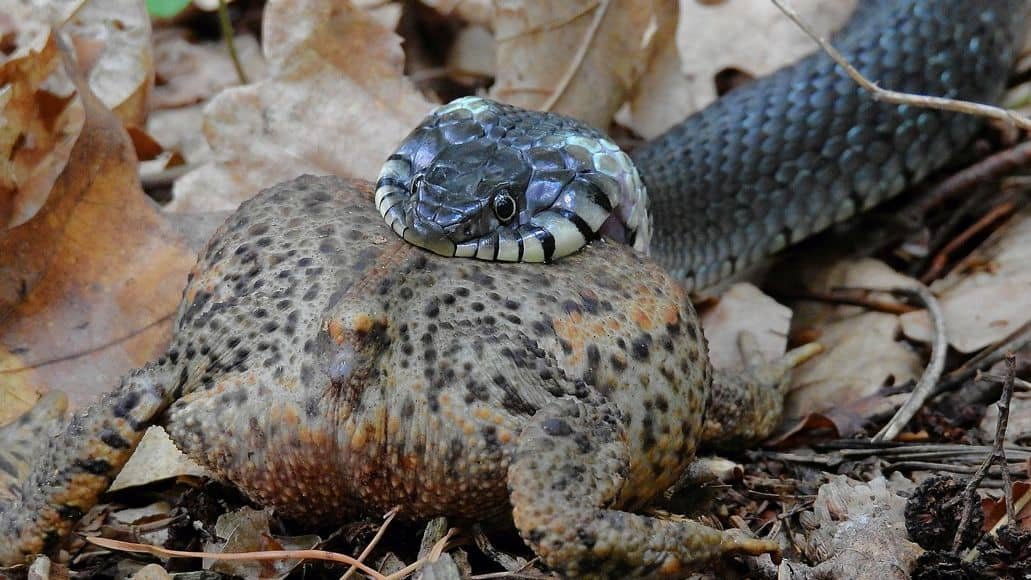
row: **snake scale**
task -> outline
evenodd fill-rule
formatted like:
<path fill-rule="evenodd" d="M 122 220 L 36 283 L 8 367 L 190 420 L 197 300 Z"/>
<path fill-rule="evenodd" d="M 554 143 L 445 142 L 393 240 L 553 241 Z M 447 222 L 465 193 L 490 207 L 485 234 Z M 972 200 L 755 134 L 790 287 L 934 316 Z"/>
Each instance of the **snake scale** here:
<path fill-rule="evenodd" d="M 576 251 L 593 238 L 604 236 L 635 244 L 691 288 L 707 287 L 785 247 L 895 195 L 942 166 L 972 138 L 981 121 L 968 115 L 877 102 L 824 53 L 816 53 L 789 67 L 745 85 L 626 155 L 599 131 L 573 119 L 550 113 L 529 111 L 477 97 L 464 97 L 438 109 L 408 136 L 384 166 L 377 184 L 377 206 L 393 229 L 406 240 L 441 254 L 493 260 L 549 262 Z M 863 2 L 833 41 L 848 61 L 881 86 L 900 91 L 987 102 L 998 100 L 1018 49 L 1028 4 L 1023 0 L 872 0 Z"/>

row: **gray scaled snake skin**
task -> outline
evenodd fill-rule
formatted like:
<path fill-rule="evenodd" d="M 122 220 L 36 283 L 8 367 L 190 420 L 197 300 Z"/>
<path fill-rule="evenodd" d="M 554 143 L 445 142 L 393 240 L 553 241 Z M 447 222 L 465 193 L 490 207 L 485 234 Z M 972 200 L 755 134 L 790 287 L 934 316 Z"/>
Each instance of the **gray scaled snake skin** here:
<path fill-rule="evenodd" d="M 478 97 L 464 97 L 439 108 L 411 133 L 383 166 L 377 185 L 376 206 L 393 230 L 406 240 L 439 254 L 502 261 L 549 262 L 575 252 L 599 235 L 629 243 L 650 255 L 691 289 L 707 287 L 785 247 L 895 195 L 945 164 L 977 131 L 982 120 L 967 115 L 876 102 L 822 51 L 738 89 L 628 155 L 596 129 L 562 115 L 525 110 Z M 1024 0 L 863 1 L 833 43 L 866 77 L 889 89 L 982 102 L 998 100 L 1018 49 L 1028 5 Z"/>

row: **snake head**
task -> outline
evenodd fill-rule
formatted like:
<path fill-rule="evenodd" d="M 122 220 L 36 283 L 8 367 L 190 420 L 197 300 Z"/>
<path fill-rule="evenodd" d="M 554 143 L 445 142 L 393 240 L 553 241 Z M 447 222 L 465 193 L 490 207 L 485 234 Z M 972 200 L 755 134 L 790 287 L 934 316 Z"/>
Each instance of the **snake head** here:
<path fill-rule="evenodd" d="M 645 189 L 629 157 L 601 133 L 578 121 L 554 114 L 526 110 L 477 97 L 465 97 L 438 108 L 414 130 L 384 164 L 377 181 L 376 206 L 394 232 L 409 242 L 441 255 L 504 261 L 549 262 L 577 251 L 593 239 L 604 235 L 646 251 L 650 234 Z"/>

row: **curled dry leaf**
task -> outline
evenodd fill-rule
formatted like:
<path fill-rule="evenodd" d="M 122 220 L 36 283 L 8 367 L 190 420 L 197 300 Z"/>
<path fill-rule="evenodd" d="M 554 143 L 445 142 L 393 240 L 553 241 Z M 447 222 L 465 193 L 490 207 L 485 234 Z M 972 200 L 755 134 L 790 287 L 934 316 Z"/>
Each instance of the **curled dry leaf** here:
<path fill-rule="evenodd" d="M 817 565 L 811 566 L 798 562 L 782 562 L 781 571 L 784 577 L 827 578 L 891 578 L 906 579 L 923 550 L 907 538 L 904 516 L 906 500 L 899 492 L 908 493 L 913 487 L 913 483 L 897 475 L 889 480 L 880 475 L 868 482 L 859 482 L 844 476 L 838 476 L 821 486 L 813 506 L 814 517 L 805 525 L 812 530 L 804 535 L 796 532 L 793 544 L 801 549 Z"/>
<path fill-rule="evenodd" d="M 65 88 L 69 83 L 62 77 L 57 42 L 48 28 L 30 19 L 13 20 L 21 25 L 15 32 L 17 48 L 0 66 L 0 120 L 0 228 L 14 227 L 31 218 L 46 201 L 54 182 L 67 163 L 69 153 L 82 127 L 83 115 L 81 103 L 72 97 L 73 91 Z"/>
<path fill-rule="evenodd" d="M 4 37 L 13 38 L 13 49 L 0 58 L 0 101 L 3 121 L 0 125 L 0 158 L 5 160 L 0 166 L 0 227 L 11 227 L 26 222 L 44 204 L 55 181 L 67 162 L 70 150 L 82 127 L 83 115 L 81 103 L 73 98 L 74 88 L 57 62 L 58 33 L 66 45 L 73 48 L 78 66 L 88 77 L 90 86 L 108 108 L 114 109 L 125 125 L 141 125 L 146 116 L 146 100 L 153 82 L 149 20 L 142 2 L 115 2 L 103 0 L 65 0 L 47 3 L 7 2 L 0 6 L 0 27 L 5 28 Z"/>
<path fill-rule="evenodd" d="M 20 382 L 38 392 L 57 387 L 67 392 L 74 407 L 115 386 L 121 375 L 158 355 L 165 346 L 181 287 L 167 280 L 182 280 L 195 259 L 141 191 L 132 145 L 119 119 L 101 104 L 81 80 L 77 83 L 86 121 L 45 204 L 33 218 L 5 233 L 0 242 L 0 381 Z"/>
<path fill-rule="evenodd" d="M 717 96 L 715 78 L 721 71 L 736 70 L 754 78 L 769 73 L 815 50 L 815 44 L 771 3 L 752 0 L 731 0 L 711 2 L 693 0 L 679 3 L 679 24 L 676 18 L 664 19 L 656 39 L 656 51 L 632 97 L 628 126 L 647 138 L 656 136 L 687 116 L 712 102 Z M 839 27 L 851 12 L 857 0 L 795 0 L 790 3 L 820 32 L 827 34 Z M 672 23 L 676 33 L 668 31 Z"/>
<path fill-rule="evenodd" d="M 971 266 L 958 268 L 948 276 L 932 285 L 932 289 L 938 296 L 945 318 L 946 331 L 950 345 L 962 353 L 971 353 L 1003 339 L 1031 320 L 1031 210 L 1025 209 L 1010 219 L 964 262 Z M 931 338 L 930 322 L 925 310 L 903 314 L 902 321 L 904 333 L 911 339 L 926 342 Z"/>
<path fill-rule="evenodd" d="M 303 173 L 331 174 L 374 180 L 382 163 L 402 139 L 432 108 L 403 75 L 403 54 L 398 36 L 349 3 L 326 0 L 273 0 L 266 6 L 263 25 L 263 43 L 270 77 L 258 83 L 225 91 L 206 108 L 205 134 L 214 152 L 215 160 L 176 181 L 171 209 L 178 211 L 231 209 L 262 188 Z"/>
<path fill-rule="evenodd" d="M 115 112 L 125 126 L 142 126 L 147 114 L 147 100 L 153 85 L 153 61 L 150 19 L 143 2 L 129 2 L 106 0 L 58 0 L 38 4 L 33 17 L 43 18 L 61 34 L 63 39 L 73 48 L 77 66 L 86 76 L 91 90 L 105 106 Z"/>
<path fill-rule="evenodd" d="M 523 107 L 552 110 L 581 119 L 596 127 L 605 128 L 642 72 L 644 63 L 651 51 L 654 34 L 662 19 L 670 15 L 674 2 L 645 0 L 579 0 L 561 3 L 546 3 L 521 0 L 497 1 L 494 23 L 498 59 L 496 80 L 491 92 L 492 97 Z"/>

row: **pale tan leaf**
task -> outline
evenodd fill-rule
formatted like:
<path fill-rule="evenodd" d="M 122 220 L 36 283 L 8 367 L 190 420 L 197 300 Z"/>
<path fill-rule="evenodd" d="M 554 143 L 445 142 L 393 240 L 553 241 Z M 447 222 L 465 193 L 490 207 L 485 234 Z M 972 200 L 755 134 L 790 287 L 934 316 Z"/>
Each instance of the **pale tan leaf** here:
<path fill-rule="evenodd" d="M 158 481 L 182 476 L 211 477 L 209 472 L 179 451 L 166 432 L 160 426 L 151 426 L 145 433 L 137 448 L 109 488 L 112 491 L 148 484 Z"/>
<path fill-rule="evenodd" d="M 791 310 L 763 293 L 752 284 L 738 283 L 730 287 L 720 298 L 716 306 L 703 312 L 701 320 L 705 335 L 709 345 L 710 360 L 716 369 L 732 369 L 746 366 L 739 347 L 739 335 L 746 330 L 756 338 L 760 354 L 767 360 L 774 360 L 784 354 L 792 315 Z"/>
<path fill-rule="evenodd" d="M 214 150 L 215 160 L 178 180 L 174 188 L 173 211 L 200 211 L 230 209 L 265 186 L 305 173 L 330 174 L 374 180 L 382 163 L 402 138 L 433 108 L 403 76 L 403 56 L 399 37 L 347 3 L 327 0 L 274 0 L 265 7 L 263 40 L 270 78 L 252 85 L 226 90 L 205 108 L 205 136 Z"/>
<path fill-rule="evenodd" d="M 717 96 L 715 78 L 722 70 L 733 69 L 754 77 L 765 75 L 815 50 L 814 42 L 784 16 L 773 3 L 753 0 L 728 0 L 714 3 L 689 0 L 679 3 L 679 20 L 675 34 L 661 33 L 657 39 L 660 44 L 632 98 L 632 114 L 627 124 L 645 137 L 653 137 L 713 101 Z M 851 12 L 857 0 L 794 0 L 791 4 L 820 32 L 827 34 L 839 27 Z"/>
<path fill-rule="evenodd" d="M 946 331 L 950 345 L 960 352 L 971 353 L 1004 338 L 1031 320 L 1031 210 L 1026 209 L 1010 219 L 991 236 L 965 263 L 979 265 L 973 270 L 962 268 L 932 285 L 932 290 L 938 295 L 945 318 Z M 903 330 L 910 339 L 926 342 L 930 339 L 930 324 L 925 310 L 903 314 Z"/>
<path fill-rule="evenodd" d="M 652 48 L 651 41 L 663 15 L 663 7 L 672 6 L 672 2 L 645 0 L 579 0 L 561 3 L 546 3 L 523 0 L 504 0 L 497 3 L 494 25 L 498 58 L 496 81 L 491 90 L 491 97 L 523 107 L 552 110 L 581 119 L 596 127 L 607 127 L 611 119 L 642 72 L 642 64 Z"/>
<path fill-rule="evenodd" d="M 176 28 L 166 28 L 154 32 L 154 48 L 157 76 L 161 81 L 160 85 L 155 87 L 151 103 L 152 110 L 179 108 L 205 101 L 224 89 L 240 83 L 224 42 L 220 41 L 197 42 L 186 39 L 187 31 Z M 235 36 L 234 42 L 243 68 L 250 82 L 256 82 L 265 76 L 265 63 L 257 39 L 251 34 Z"/>

